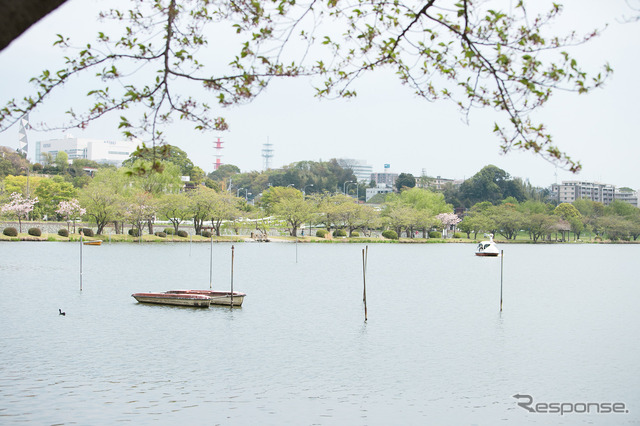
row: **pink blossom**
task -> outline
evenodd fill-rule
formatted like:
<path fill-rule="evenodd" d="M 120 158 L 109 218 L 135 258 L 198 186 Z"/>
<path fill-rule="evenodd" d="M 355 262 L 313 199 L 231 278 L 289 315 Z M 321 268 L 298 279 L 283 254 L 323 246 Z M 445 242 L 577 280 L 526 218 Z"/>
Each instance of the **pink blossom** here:
<path fill-rule="evenodd" d="M 452 213 L 441 213 L 436 216 L 436 218 L 442 222 L 442 224 L 446 226 L 458 224 L 461 220 L 456 214 Z"/>
<path fill-rule="evenodd" d="M 3 206 L 0 210 L 2 213 L 6 213 L 17 216 L 21 233 L 21 221 L 23 218 L 27 218 L 29 213 L 34 210 L 34 206 L 38 201 L 37 197 L 33 199 L 27 198 L 23 198 L 22 195 L 15 192 L 11 194 L 11 201 Z"/>
<path fill-rule="evenodd" d="M 69 201 L 62 201 L 59 203 L 59 207 L 55 212 L 63 216 L 68 220 L 72 217 L 85 215 L 86 209 L 82 208 L 79 203 L 78 199 L 73 199 Z"/>
<path fill-rule="evenodd" d="M 75 231 L 75 220 L 77 216 L 81 216 L 86 213 L 86 209 L 82 208 L 78 200 L 77 199 L 73 199 L 69 201 L 62 201 L 59 203 L 59 207 L 55 212 L 65 217 L 66 222 L 73 220 L 74 226 L 74 233 Z M 69 229 L 69 223 L 68 226 Z"/>

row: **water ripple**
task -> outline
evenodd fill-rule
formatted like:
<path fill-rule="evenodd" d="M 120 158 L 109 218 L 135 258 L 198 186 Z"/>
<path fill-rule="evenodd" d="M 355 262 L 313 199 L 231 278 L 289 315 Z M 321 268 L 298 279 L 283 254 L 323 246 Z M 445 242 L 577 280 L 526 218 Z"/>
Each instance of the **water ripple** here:
<path fill-rule="evenodd" d="M 499 264 L 474 258 L 468 245 L 371 246 L 367 284 L 369 320 L 363 323 L 361 271 L 358 267 L 359 246 L 307 245 L 300 247 L 296 264 L 291 245 L 237 245 L 235 287 L 249 294 L 242 309 L 190 309 L 137 304 L 129 295 L 134 292 L 208 286 L 209 246 L 163 245 L 104 245 L 98 250 L 86 251 L 82 292 L 79 288 L 77 246 L 59 243 L 1 245 L 0 285 L 3 326 L 0 330 L 0 423 L 65 424 L 161 423 L 220 424 L 352 424 L 383 425 L 400 421 L 411 424 L 520 423 L 533 421 L 510 397 L 517 392 L 528 392 L 542 400 L 563 397 L 570 399 L 638 401 L 639 368 L 634 355 L 640 351 L 637 335 L 640 327 L 640 291 L 635 284 L 634 262 L 640 251 L 634 246 L 588 246 L 578 250 L 565 246 L 512 246 L 506 272 L 505 309 L 501 316 L 497 312 Z M 225 288 L 229 280 L 229 244 L 214 246 L 216 288 Z M 582 267 L 567 275 L 564 260 L 569 254 L 583 259 Z M 595 420 L 575 417 L 564 420 L 571 424 Z M 624 419 L 639 420 L 635 409 Z M 59 307 L 68 315 L 58 316 Z"/>

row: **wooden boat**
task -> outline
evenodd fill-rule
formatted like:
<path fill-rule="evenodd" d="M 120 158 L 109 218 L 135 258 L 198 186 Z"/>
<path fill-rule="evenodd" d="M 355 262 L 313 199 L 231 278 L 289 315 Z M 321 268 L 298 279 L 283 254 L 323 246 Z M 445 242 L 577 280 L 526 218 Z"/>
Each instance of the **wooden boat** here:
<path fill-rule="evenodd" d="M 208 307 L 211 303 L 211 299 L 209 296 L 198 294 L 180 294 L 158 293 L 135 293 L 131 295 L 140 303 L 147 303 L 182 306 L 197 307 Z"/>
<path fill-rule="evenodd" d="M 98 246 L 102 244 L 102 240 L 91 240 L 89 241 L 84 241 L 83 244 L 86 245 Z"/>
<path fill-rule="evenodd" d="M 241 306 L 246 295 L 247 294 L 235 291 L 233 293 L 229 291 L 200 290 L 171 290 L 164 293 L 170 295 L 203 295 L 209 297 L 211 300 L 211 305 L 223 305 L 230 306 L 232 302 L 231 294 L 233 294 L 233 306 Z"/>
<path fill-rule="evenodd" d="M 497 246 L 493 240 L 493 234 L 489 234 L 489 241 L 482 241 L 479 243 L 475 252 L 476 256 L 489 256 L 494 257 L 499 255 L 500 251 Z"/>

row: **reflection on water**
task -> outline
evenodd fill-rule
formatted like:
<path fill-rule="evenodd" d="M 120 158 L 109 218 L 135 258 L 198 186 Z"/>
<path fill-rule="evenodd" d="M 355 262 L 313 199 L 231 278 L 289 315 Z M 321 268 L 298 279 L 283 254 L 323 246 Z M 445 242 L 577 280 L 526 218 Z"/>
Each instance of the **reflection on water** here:
<path fill-rule="evenodd" d="M 195 309 L 139 304 L 130 296 L 133 292 L 160 291 L 178 288 L 209 288 L 209 244 L 113 244 L 83 248 L 83 291 L 79 291 L 79 245 L 68 243 L 1 243 L 0 282 L 3 325 L 0 329 L 0 423 L 70 424 L 161 423 L 189 422 L 195 424 L 354 424 L 385 425 L 399 421 L 410 424 L 494 424 L 504 420 L 515 423 L 622 424 L 640 421 L 639 353 L 640 297 L 634 265 L 640 246 L 592 245 L 569 246 L 511 245 L 505 246 L 504 312 L 499 314 L 500 259 L 474 257 L 474 245 L 370 245 L 367 278 L 368 323 L 364 323 L 361 245 L 298 245 L 298 262 L 293 244 L 236 244 L 234 288 L 248 294 L 242 308 Z M 631 408 L 629 414 L 559 416 L 532 414 L 517 406 L 512 394 L 530 394 L 538 401 L 623 401 Z M 227 289 L 230 282 L 230 244 L 215 244 L 214 249 L 214 289 Z M 68 315 L 58 316 L 58 307 Z"/>

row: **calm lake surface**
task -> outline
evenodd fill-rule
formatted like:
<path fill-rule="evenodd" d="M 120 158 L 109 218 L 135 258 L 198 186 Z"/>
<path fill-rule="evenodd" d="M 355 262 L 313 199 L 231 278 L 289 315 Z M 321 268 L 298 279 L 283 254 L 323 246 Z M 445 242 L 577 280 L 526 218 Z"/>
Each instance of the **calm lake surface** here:
<path fill-rule="evenodd" d="M 248 294 L 241 308 L 186 308 L 138 304 L 131 293 L 186 288 L 209 288 L 209 243 L 113 244 L 83 248 L 83 288 L 80 292 L 79 243 L 0 242 L 0 339 L 0 424 L 224 424 L 240 425 L 539 424 L 640 424 L 640 295 L 639 274 L 640 245 L 504 245 L 504 309 L 500 314 L 500 259 L 475 258 L 473 244 L 375 244 L 368 247 L 367 293 L 368 321 L 364 322 L 361 244 L 235 243 L 234 289 Z M 625 403 L 625 413 L 531 413 L 517 405 L 515 394 L 530 395 L 536 403 L 578 403 Z M 213 244 L 214 289 L 228 289 L 231 275 L 231 243 Z"/>

